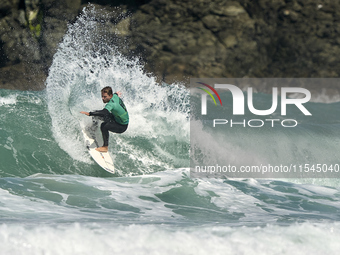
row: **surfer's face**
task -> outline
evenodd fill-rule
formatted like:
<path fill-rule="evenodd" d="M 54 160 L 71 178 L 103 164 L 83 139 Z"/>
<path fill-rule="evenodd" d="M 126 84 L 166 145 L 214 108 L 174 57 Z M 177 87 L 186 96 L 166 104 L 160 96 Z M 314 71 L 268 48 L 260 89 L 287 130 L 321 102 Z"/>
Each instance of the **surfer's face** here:
<path fill-rule="evenodd" d="M 110 96 L 106 93 L 102 93 L 102 99 L 103 103 L 108 103 L 112 97 L 114 95 L 110 95 Z"/>

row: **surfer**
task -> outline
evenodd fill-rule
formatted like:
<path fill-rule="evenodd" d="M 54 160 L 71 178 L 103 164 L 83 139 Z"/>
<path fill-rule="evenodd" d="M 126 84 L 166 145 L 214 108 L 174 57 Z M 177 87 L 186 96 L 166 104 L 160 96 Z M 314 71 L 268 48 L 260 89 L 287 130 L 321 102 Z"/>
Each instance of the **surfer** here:
<path fill-rule="evenodd" d="M 96 111 L 91 112 L 87 112 L 81 111 L 80 113 L 84 114 L 88 116 L 97 116 L 102 117 L 104 121 L 101 125 L 101 130 L 104 143 L 102 147 L 95 148 L 98 152 L 107 152 L 108 150 L 109 135 L 109 131 L 116 133 L 122 133 L 126 131 L 128 126 L 129 120 L 129 116 L 126 108 L 121 98 L 120 99 L 121 94 L 120 90 L 113 94 L 111 87 L 107 86 L 101 90 L 102 102 L 106 104 L 104 109 Z"/>

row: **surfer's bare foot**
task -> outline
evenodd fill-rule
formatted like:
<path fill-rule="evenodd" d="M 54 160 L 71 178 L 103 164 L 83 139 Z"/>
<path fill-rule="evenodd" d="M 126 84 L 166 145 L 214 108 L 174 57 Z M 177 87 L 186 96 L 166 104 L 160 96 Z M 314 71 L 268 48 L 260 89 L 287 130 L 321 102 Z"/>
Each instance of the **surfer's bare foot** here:
<path fill-rule="evenodd" d="M 102 146 L 104 147 L 100 147 L 96 148 L 97 151 L 102 152 L 108 152 L 108 146 Z"/>

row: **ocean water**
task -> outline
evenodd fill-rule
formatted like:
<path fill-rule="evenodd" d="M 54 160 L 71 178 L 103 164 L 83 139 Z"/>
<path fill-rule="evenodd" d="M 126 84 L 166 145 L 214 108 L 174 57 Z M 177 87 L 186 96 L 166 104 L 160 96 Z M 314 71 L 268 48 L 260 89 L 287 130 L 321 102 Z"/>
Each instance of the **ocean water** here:
<path fill-rule="evenodd" d="M 41 92 L 0 90 L 0 254 L 338 254 L 340 249 L 340 178 L 240 179 L 190 178 L 190 125 L 189 121 L 190 105 L 188 90 L 180 84 L 157 84 L 152 74 L 146 74 L 138 59 L 127 59 L 121 55 L 119 47 L 112 46 L 102 33 L 98 34 L 103 23 L 94 9 L 90 7 L 68 29 L 50 68 L 45 90 Z M 274 162 L 278 160 L 278 155 L 297 156 L 332 163 L 339 163 L 339 103 L 325 100 L 308 105 L 319 118 L 328 118 L 324 125 L 308 123 L 297 136 L 284 129 L 278 134 L 266 130 L 256 136 L 250 135 L 249 129 L 239 130 L 232 137 L 223 137 L 231 152 L 230 159 L 236 162 L 263 160 Z M 128 130 L 122 135 L 111 134 L 109 148 L 118 170 L 116 175 L 108 174 L 92 161 L 86 150 L 81 131 L 92 119 L 78 112 L 103 109 L 99 90 L 105 86 L 111 86 L 117 91 L 122 91 L 124 101 L 129 111 L 131 120 Z M 254 140 L 257 146 L 249 147 L 241 142 L 244 136 Z M 260 94 L 256 97 L 265 104 L 272 98 L 268 95 Z M 261 139 L 272 139 L 273 145 L 268 147 Z"/>

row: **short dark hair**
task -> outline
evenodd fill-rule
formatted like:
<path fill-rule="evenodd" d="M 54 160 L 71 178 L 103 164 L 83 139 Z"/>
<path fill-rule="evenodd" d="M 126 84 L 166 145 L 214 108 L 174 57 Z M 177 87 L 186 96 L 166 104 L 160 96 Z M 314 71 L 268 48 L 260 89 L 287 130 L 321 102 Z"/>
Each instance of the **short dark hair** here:
<path fill-rule="evenodd" d="M 113 94 L 112 89 L 110 86 L 106 86 L 108 87 L 104 87 L 101 91 L 101 93 L 107 93 L 109 96 Z"/>

